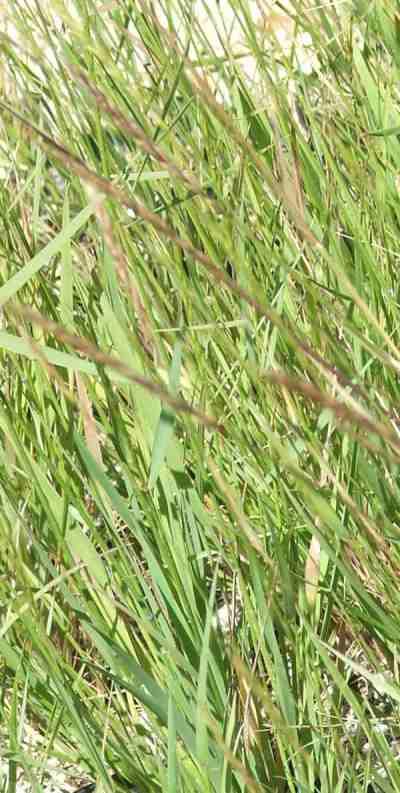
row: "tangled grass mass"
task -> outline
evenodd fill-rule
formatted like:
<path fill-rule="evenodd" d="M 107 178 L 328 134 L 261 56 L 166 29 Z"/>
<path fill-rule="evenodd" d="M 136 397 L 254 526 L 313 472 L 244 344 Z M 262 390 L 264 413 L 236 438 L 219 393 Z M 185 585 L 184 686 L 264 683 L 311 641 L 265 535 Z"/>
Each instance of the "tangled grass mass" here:
<path fill-rule="evenodd" d="M 400 19 L 396 0 L 334 2 L 243 0 L 11 0 L 0 6 L 0 676 L 0 790 L 4 793 L 71 793 L 83 786 L 84 793 L 399 793 L 400 489 L 399 335 Z"/>

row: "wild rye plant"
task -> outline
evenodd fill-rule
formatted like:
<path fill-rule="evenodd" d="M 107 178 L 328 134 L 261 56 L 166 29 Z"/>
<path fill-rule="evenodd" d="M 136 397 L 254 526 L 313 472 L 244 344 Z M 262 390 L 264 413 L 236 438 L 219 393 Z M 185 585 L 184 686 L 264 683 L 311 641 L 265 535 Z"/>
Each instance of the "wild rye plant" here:
<path fill-rule="evenodd" d="M 43 753 L 79 762 L 105 791 L 125 782 L 139 791 L 398 791 L 400 775 L 396 754 L 399 695 L 397 646 L 399 637 L 399 331 L 398 284 L 399 98 L 399 22 L 396 3 L 349 2 L 347 6 L 237 2 L 228 7 L 122 1 L 111 3 L 12 0 L 2 39 L 1 82 L 1 307 L 1 600 L 2 716 L 8 732 L 9 773 L 3 790 L 16 791 L 21 770 L 40 791 L 42 759 L 23 750 L 23 723 L 32 723 L 44 734 Z M 299 45 L 307 41 L 312 69 L 301 69 Z M 281 29 L 290 33 L 292 45 L 282 49 Z M 231 35 L 225 12 L 240 34 Z"/>

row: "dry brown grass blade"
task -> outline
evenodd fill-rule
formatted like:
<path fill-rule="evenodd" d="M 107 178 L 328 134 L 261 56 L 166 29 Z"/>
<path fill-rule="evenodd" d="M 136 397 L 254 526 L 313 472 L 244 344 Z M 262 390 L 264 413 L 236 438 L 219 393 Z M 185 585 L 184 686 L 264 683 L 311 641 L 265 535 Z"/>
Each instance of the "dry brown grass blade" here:
<path fill-rule="evenodd" d="M 300 171 L 300 165 L 298 155 L 294 148 L 294 144 L 292 142 L 292 152 L 285 151 L 282 134 L 279 128 L 277 119 L 270 113 L 270 121 L 274 136 L 275 142 L 276 158 L 281 184 L 282 193 L 289 202 L 293 201 L 299 213 L 303 224 L 306 224 L 305 211 L 305 205 L 301 182 Z"/>
<path fill-rule="evenodd" d="M 283 332 L 292 342 L 295 348 L 299 350 L 330 378 L 338 381 L 342 384 L 356 389 L 352 381 L 335 366 L 333 366 L 305 342 L 298 338 L 294 331 L 286 326 L 281 316 L 273 309 L 262 304 L 225 272 L 220 268 L 205 254 L 194 246 L 189 240 L 179 237 L 175 231 L 157 215 L 149 210 L 122 190 L 87 167 L 82 161 L 29 122 L 12 108 L 0 101 L 1 106 L 21 121 L 27 132 L 31 136 L 36 136 L 45 150 L 54 155 L 69 169 L 98 192 L 113 199 L 122 205 L 133 210 L 136 215 L 153 226 L 160 234 L 170 240 L 202 266 L 212 277 L 217 283 L 222 284 L 230 291 L 244 301 L 260 315 L 266 318 Z"/>
<path fill-rule="evenodd" d="M 340 422 L 345 422 L 349 425 L 346 431 L 362 445 L 377 455 L 383 451 L 375 446 L 366 438 L 356 434 L 357 429 L 370 431 L 380 438 L 384 438 L 395 450 L 393 454 L 384 452 L 394 462 L 399 462 L 400 442 L 398 436 L 380 422 L 376 422 L 339 401 L 323 393 L 315 386 L 280 372 L 271 372 L 264 375 L 266 379 L 273 384 L 278 385 L 291 392 L 300 394 L 325 408 L 329 408 Z M 389 543 L 380 530 L 372 521 L 370 515 L 360 509 L 350 496 L 345 486 L 337 479 L 336 472 L 332 472 L 327 464 L 322 464 L 321 481 L 313 485 L 317 492 L 327 481 L 335 488 L 346 506 L 358 525 L 362 526 L 369 543 L 390 573 L 394 581 L 398 580 L 399 573 Z M 306 589 L 310 575 L 313 588 L 317 585 L 316 578 L 318 573 L 319 559 L 319 538 L 317 534 L 319 527 L 319 519 L 316 523 L 317 531 L 312 539 L 306 564 Z M 310 586 L 307 599 L 311 607 L 313 598 Z M 315 457 L 316 461 L 321 465 L 321 458 Z"/>
<path fill-rule="evenodd" d="M 125 255 L 118 240 L 115 235 L 111 221 L 107 212 L 102 203 L 97 202 L 95 209 L 95 213 L 102 229 L 105 241 L 114 260 L 116 268 L 116 272 L 122 287 L 126 289 L 138 319 L 138 335 L 140 342 L 148 356 L 154 361 L 156 360 L 156 345 L 150 321 L 140 296 L 138 285 L 129 270 Z"/>
<path fill-rule="evenodd" d="M 274 564 L 266 552 L 260 539 L 249 523 L 246 517 L 238 505 L 238 501 L 227 484 L 224 480 L 213 460 L 209 457 L 208 465 L 215 481 L 228 506 L 230 511 L 234 516 L 240 530 L 254 549 L 261 557 L 268 567 L 274 568 Z"/>
<path fill-rule="evenodd" d="M 76 380 L 79 398 L 79 402 L 87 445 L 90 452 L 100 467 L 103 467 L 103 463 L 99 435 L 96 427 L 96 423 L 94 417 L 92 407 L 82 375 L 77 372 L 76 375 Z"/>
<path fill-rule="evenodd" d="M 290 192 L 286 190 L 278 183 L 266 162 L 257 152 L 249 140 L 240 131 L 235 119 L 230 116 L 221 103 L 217 100 L 209 86 L 207 79 L 199 74 L 198 64 L 192 62 L 185 52 L 180 48 L 177 37 L 164 27 L 155 15 L 151 6 L 146 0 L 137 0 L 144 14 L 151 19 L 154 25 L 167 43 L 169 50 L 174 52 L 179 62 L 184 64 L 187 79 L 191 82 L 194 89 L 201 97 L 204 103 L 220 121 L 223 127 L 228 130 L 232 138 L 245 155 L 253 162 L 261 176 L 262 175 L 272 194 L 285 208 L 301 239 L 310 243 L 315 248 L 322 249 L 322 244 L 315 236 L 299 210 L 297 203 Z M 124 30 L 124 35 L 128 35 Z"/>
<path fill-rule="evenodd" d="M 232 661 L 237 677 L 246 683 L 247 690 L 251 691 L 253 696 L 258 698 L 264 707 L 265 714 L 265 718 L 272 733 L 278 734 L 285 734 L 286 740 L 296 752 L 300 752 L 306 764 L 308 757 L 308 753 L 304 747 L 300 747 L 299 742 L 297 724 L 288 724 L 284 717 L 278 704 L 273 698 L 265 683 L 258 680 L 245 664 L 239 654 L 232 655 Z"/>
<path fill-rule="evenodd" d="M 331 410 L 337 420 L 355 425 L 360 429 L 369 431 L 388 442 L 400 454 L 400 441 L 398 436 L 380 421 L 375 421 L 371 419 L 362 412 L 349 407 L 336 399 L 324 393 L 312 383 L 304 381 L 280 371 L 263 372 L 263 378 L 272 384 L 277 385 L 304 396 L 313 402 Z"/>
<path fill-rule="evenodd" d="M 69 169 L 99 193 L 111 198 L 134 212 L 136 216 L 149 223 L 162 235 L 169 239 L 208 271 L 218 283 L 223 283 L 227 288 L 245 301 L 260 314 L 265 316 L 272 322 L 278 322 L 282 323 L 277 313 L 265 307 L 249 294 L 245 289 L 241 287 L 224 271 L 214 264 L 208 256 L 194 246 L 189 240 L 179 237 L 173 228 L 166 223 L 157 215 L 108 180 L 100 176 L 89 168 L 84 162 L 63 147 L 2 102 L 0 104 L 22 122 L 29 136 L 36 135 L 45 150 L 54 155 Z"/>
<path fill-rule="evenodd" d="M 311 609 L 314 607 L 318 593 L 318 586 L 320 575 L 320 563 L 321 545 L 318 537 L 315 533 L 312 537 L 305 563 L 305 594 L 306 600 Z"/>
<path fill-rule="evenodd" d="M 52 333 L 58 340 L 70 346 L 96 363 L 111 368 L 133 383 L 143 388 L 158 398 L 164 403 L 177 412 L 189 415 L 195 418 L 203 425 L 216 430 L 222 434 L 226 433 L 225 429 L 221 423 L 188 404 L 185 400 L 173 397 L 161 386 L 151 380 L 140 375 L 120 360 L 102 351 L 87 339 L 67 332 L 63 327 L 39 314 L 28 307 L 14 307 L 12 311 L 8 312 L 40 326 L 44 331 Z"/>
<path fill-rule="evenodd" d="M 317 515 L 315 519 L 315 532 L 312 536 L 305 564 L 305 597 L 310 609 L 313 609 L 317 601 L 317 597 L 319 592 L 319 583 L 321 571 L 321 545 L 318 533 L 320 526 L 320 517 Z M 325 466 L 321 471 L 320 480 L 318 484 L 319 489 L 325 488 L 328 480 L 327 470 L 329 469 L 329 448 L 333 429 L 330 424 L 326 437 L 322 454 Z"/>
<path fill-rule="evenodd" d="M 221 749 L 225 758 L 231 767 L 237 770 L 242 778 L 245 785 L 245 789 L 253 793 L 263 793 L 264 788 L 254 779 L 240 760 L 230 748 L 226 744 L 222 734 L 220 725 L 208 712 L 205 716 L 208 725 L 213 735 L 213 737 L 216 743 Z"/>
<path fill-rule="evenodd" d="M 264 178 L 271 192 L 277 200 L 281 202 L 299 234 L 301 242 L 306 241 L 317 249 L 322 249 L 322 244 L 311 231 L 308 225 L 302 217 L 296 202 L 288 192 L 277 182 L 266 163 L 257 153 L 251 144 L 241 133 L 233 121 L 222 106 L 212 94 L 205 80 L 193 72 L 191 78 L 193 84 L 206 104 L 210 106 L 216 116 L 228 130 L 235 142 L 254 163 L 260 173 Z"/>
<path fill-rule="evenodd" d="M 99 109 L 105 111 L 113 120 L 118 128 L 122 130 L 127 136 L 133 138 L 146 154 L 147 154 L 165 167 L 172 177 L 185 184 L 195 193 L 201 195 L 214 205 L 218 212 L 223 212 L 224 208 L 217 205 L 215 199 L 209 197 L 194 175 L 183 170 L 160 149 L 145 133 L 140 127 L 125 117 L 123 113 L 114 105 L 111 104 L 107 98 L 98 88 L 94 86 L 83 72 L 73 67 L 69 67 L 72 73 L 90 92 L 93 96 Z"/>

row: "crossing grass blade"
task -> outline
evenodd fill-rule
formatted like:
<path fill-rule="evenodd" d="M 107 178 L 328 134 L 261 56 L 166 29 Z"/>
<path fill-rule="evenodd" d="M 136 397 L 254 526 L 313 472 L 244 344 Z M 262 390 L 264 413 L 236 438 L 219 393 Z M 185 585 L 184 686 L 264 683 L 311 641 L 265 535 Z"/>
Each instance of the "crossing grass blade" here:
<path fill-rule="evenodd" d="M 166 1 L 97 5 L 94 0 L 51 2 L 12 0 L 0 13 L 4 27 L 0 81 L 0 359 L 0 663 L 2 679 L 0 751 L 11 765 L 0 765 L 0 790 L 18 791 L 20 770 L 33 790 L 46 783 L 46 754 L 75 763 L 104 790 L 233 793 L 245 791 L 344 793 L 399 790 L 398 739 L 399 549 L 399 373 L 398 208 L 400 187 L 398 13 L 397 3 L 269 4 Z M 19 717 L 33 725 L 45 745 L 40 762 L 18 732 Z"/>

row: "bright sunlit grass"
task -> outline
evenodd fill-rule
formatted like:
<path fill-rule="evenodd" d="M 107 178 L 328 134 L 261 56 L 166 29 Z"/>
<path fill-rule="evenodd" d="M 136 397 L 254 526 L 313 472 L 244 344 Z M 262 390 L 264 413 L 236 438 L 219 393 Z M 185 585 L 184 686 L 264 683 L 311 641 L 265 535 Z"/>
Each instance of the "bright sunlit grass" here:
<path fill-rule="evenodd" d="M 35 791 L 40 791 L 46 754 L 82 766 L 103 791 L 132 788 L 140 793 L 267 793 L 368 793 L 400 790 L 398 755 L 400 687 L 397 650 L 400 636 L 399 405 L 399 188 L 400 184 L 399 33 L 397 2 L 258 4 L 243 0 L 228 6 L 121 0 L 100 5 L 92 0 L 11 0 L 1 41 L 0 230 L 1 379 L 0 402 L 0 624 L 1 716 L 7 735 L 8 774 L 1 789 L 15 793 L 22 770 Z M 43 734 L 43 758 L 25 751 L 22 739 L 25 721 Z"/>

